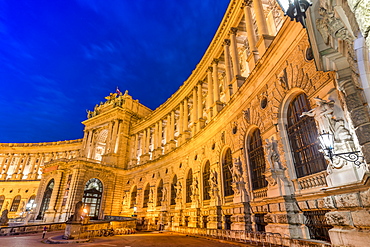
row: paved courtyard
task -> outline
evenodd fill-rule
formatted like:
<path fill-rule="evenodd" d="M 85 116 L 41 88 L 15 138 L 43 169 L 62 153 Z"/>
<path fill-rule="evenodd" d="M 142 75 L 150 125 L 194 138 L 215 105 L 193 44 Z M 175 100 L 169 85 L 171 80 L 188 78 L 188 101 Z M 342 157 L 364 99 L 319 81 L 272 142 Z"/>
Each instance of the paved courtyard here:
<path fill-rule="evenodd" d="M 57 246 L 61 247 L 66 246 L 111 246 L 134 247 L 186 247 L 222 247 L 249 246 L 249 245 L 227 242 L 210 239 L 201 238 L 165 232 L 161 233 L 157 232 L 146 232 L 129 235 L 120 235 L 109 237 L 101 237 L 93 239 L 93 241 L 85 243 L 61 244 L 48 244 L 42 243 L 42 233 L 21 235 L 17 236 L 6 236 L 0 237 L 0 246 L 5 247 L 5 246 L 18 247 L 36 247 L 40 246 L 44 247 L 53 246 Z M 62 230 L 57 232 L 53 232 L 47 233 L 46 237 L 58 236 L 63 234 Z"/>

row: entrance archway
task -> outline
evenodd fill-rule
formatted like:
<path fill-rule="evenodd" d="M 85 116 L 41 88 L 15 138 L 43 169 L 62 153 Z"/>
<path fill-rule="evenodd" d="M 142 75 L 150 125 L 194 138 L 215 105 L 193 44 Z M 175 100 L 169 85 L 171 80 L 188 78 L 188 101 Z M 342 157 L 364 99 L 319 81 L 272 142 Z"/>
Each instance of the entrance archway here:
<path fill-rule="evenodd" d="M 95 178 L 92 178 L 87 182 L 85 186 L 84 193 L 82 201 L 84 205 L 84 206 L 88 211 L 88 216 L 90 216 L 90 219 L 98 219 L 103 191 L 103 187 L 102 183 L 99 179 Z"/>

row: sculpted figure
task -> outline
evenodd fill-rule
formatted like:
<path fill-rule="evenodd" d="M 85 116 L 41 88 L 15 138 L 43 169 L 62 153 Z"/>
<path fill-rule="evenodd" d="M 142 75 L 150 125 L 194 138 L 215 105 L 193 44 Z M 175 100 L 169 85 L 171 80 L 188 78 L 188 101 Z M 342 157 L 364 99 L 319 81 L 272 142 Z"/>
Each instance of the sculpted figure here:
<path fill-rule="evenodd" d="M 318 125 L 319 129 L 320 132 L 325 131 L 325 132 L 334 133 L 333 124 L 334 101 L 330 100 L 331 101 L 324 100 L 320 98 L 315 98 L 317 107 L 307 112 L 303 112 L 301 116 L 301 117 L 306 116 L 314 117 Z"/>
<path fill-rule="evenodd" d="M 181 199 L 182 197 L 182 186 L 180 181 L 179 180 L 175 186 L 176 192 L 176 199 Z"/>
<path fill-rule="evenodd" d="M 2 213 L 0 220 L 0 225 L 3 226 L 7 226 L 8 224 L 9 219 L 8 218 L 8 209 L 5 209 Z"/>
<path fill-rule="evenodd" d="M 233 167 L 231 169 L 229 166 L 230 171 L 232 175 L 233 182 L 237 182 L 242 181 L 242 165 L 240 159 L 241 158 L 235 158 L 233 163 Z"/>
<path fill-rule="evenodd" d="M 167 191 L 166 187 L 163 187 L 162 190 L 162 195 L 161 202 L 166 202 L 167 200 Z"/>
<path fill-rule="evenodd" d="M 271 169 L 281 169 L 280 158 L 278 151 L 278 145 L 276 140 L 272 136 L 271 141 L 268 139 L 264 140 L 266 141 L 265 149 L 267 156 L 269 165 L 270 164 Z"/>
<path fill-rule="evenodd" d="M 217 174 L 216 170 L 211 170 L 210 173 L 209 183 L 210 187 L 209 194 L 211 198 L 214 198 L 218 196 L 218 192 L 217 179 Z"/>
<path fill-rule="evenodd" d="M 78 222 L 82 221 L 83 205 L 82 201 L 80 201 L 76 203 L 75 208 L 74 214 L 72 220 L 72 221 L 77 222 Z"/>
<path fill-rule="evenodd" d="M 152 203 L 153 202 L 154 192 L 152 188 L 151 187 L 149 194 L 149 201 L 147 202 Z"/>

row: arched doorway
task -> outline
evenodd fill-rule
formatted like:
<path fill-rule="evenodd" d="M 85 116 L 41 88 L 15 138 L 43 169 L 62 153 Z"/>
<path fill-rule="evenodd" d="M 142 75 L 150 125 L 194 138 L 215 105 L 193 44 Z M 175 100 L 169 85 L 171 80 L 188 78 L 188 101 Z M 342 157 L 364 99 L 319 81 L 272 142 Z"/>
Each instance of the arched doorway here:
<path fill-rule="evenodd" d="M 102 183 L 99 179 L 95 178 L 92 178 L 86 183 L 84 191 L 84 195 L 82 201 L 84 205 L 84 206 L 88 211 L 88 216 L 90 216 L 90 219 L 96 220 L 99 216 L 100 206 L 101 206 L 101 202 L 103 191 L 103 187 Z"/>
<path fill-rule="evenodd" d="M 43 219 L 45 212 L 48 209 L 52 193 L 54 186 L 54 179 L 52 179 L 48 184 L 48 185 L 45 190 L 42 202 L 40 208 L 39 213 L 37 217 L 37 220 L 39 220 Z"/>

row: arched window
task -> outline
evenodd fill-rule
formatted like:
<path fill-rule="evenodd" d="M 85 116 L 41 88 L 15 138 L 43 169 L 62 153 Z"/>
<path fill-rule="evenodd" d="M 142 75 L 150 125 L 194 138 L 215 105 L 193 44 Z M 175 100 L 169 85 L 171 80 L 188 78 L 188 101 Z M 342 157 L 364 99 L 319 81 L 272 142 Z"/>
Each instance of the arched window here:
<path fill-rule="evenodd" d="M 175 187 L 177 183 L 177 176 L 176 174 L 173 178 L 171 185 L 171 203 L 169 204 L 173 205 L 176 205 L 176 189 Z"/>
<path fill-rule="evenodd" d="M 99 179 L 95 178 L 92 178 L 86 183 L 84 191 L 84 195 L 82 201 L 84 203 L 84 207 L 88 210 L 88 215 L 89 215 L 91 219 L 98 219 L 103 191 L 103 187 L 102 183 Z"/>
<path fill-rule="evenodd" d="M 157 188 L 157 201 L 156 205 L 159 206 L 161 206 L 161 203 L 163 194 L 162 189 L 163 191 L 163 182 L 161 179 L 160 182 Z"/>
<path fill-rule="evenodd" d="M 26 205 L 26 211 L 30 211 L 36 206 L 35 201 L 36 196 L 34 195 L 32 195 L 29 199 L 27 204 Z"/>
<path fill-rule="evenodd" d="M 203 200 L 209 200 L 210 198 L 209 189 L 210 191 L 210 186 L 209 182 L 210 176 L 210 163 L 211 162 L 207 161 L 204 167 L 203 174 Z"/>
<path fill-rule="evenodd" d="M 227 149 L 223 158 L 222 165 L 223 178 L 224 192 L 224 196 L 229 196 L 234 194 L 234 192 L 232 189 L 232 175 L 230 169 L 232 169 L 233 164 L 232 163 L 232 159 L 231 148 Z"/>
<path fill-rule="evenodd" d="M 150 188 L 149 184 L 147 184 L 144 191 L 143 206 L 143 208 L 147 208 L 148 207 L 148 203 L 149 199 Z"/>
<path fill-rule="evenodd" d="M 3 206 L 5 200 L 5 196 L 3 195 L 1 195 L 0 198 L 0 212 L 2 210 L 2 206 Z"/>
<path fill-rule="evenodd" d="M 186 203 L 188 203 L 192 202 L 191 197 L 191 187 L 193 178 L 192 173 L 192 169 L 190 169 L 187 176 L 186 181 Z"/>
<path fill-rule="evenodd" d="M 43 219 L 45 212 L 48 209 L 51 197 L 52 192 L 54 187 L 54 179 L 51 179 L 46 188 L 44 194 L 42 202 L 40 208 L 39 213 L 37 217 L 37 220 L 39 220 Z"/>
<path fill-rule="evenodd" d="M 19 195 L 17 195 L 13 200 L 10 210 L 10 212 L 17 212 L 21 199 L 21 196 Z"/>
<path fill-rule="evenodd" d="M 131 197 L 130 208 L 134 208 L 134 207 L 136 204 L 137 191 L 137 187 L 135 186 L 131 193 Z"/>
<path fill-rule="evenodd" d="M 250 137 L 248 145 L 248 154 L 250 167 L 252 187 L 253 190 L 259 189 L 263 188 L 267 186 L 267 180 L 266 182 L 265 177 L 263 174 L 265 171 L 266 167 L 263 147 L 259 129 L 255 129 L 257 130 L 253 131 Z"/>
<path fill-rule="evenodd" d="M 314 118 L 307 116 L 301 117 L 302 113 L 310 110 L 311 109 L 306 95 L 302 93 L 295 98 L 290 104 L 288 109 L 287 120 L 288 121 L 287 128 L 288 136 L 293 156 L 296 173 L 298 178 L 319 172 L 326 169 L 326 162 L 322 154 L 318 150 L 317 140 L 318 134 Z"/>

